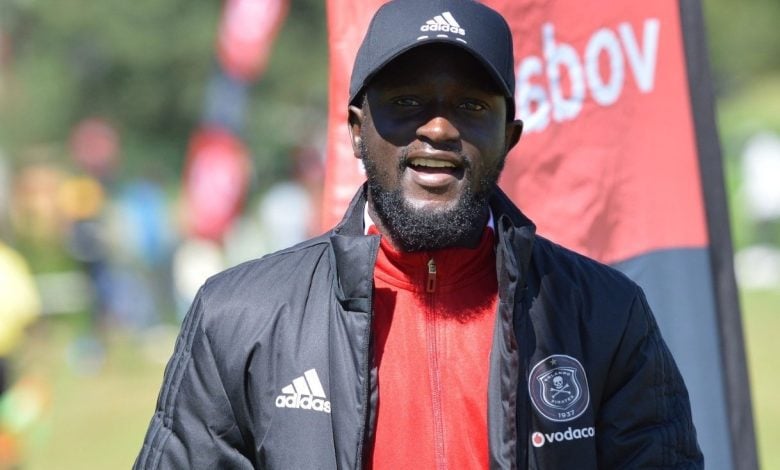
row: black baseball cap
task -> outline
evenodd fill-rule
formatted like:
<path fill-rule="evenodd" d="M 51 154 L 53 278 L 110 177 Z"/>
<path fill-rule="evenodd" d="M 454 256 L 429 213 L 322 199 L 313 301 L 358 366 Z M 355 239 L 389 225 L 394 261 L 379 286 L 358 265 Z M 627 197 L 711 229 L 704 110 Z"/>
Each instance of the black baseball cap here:
<path fill-rule="evenodd" d="M 507 99 L 507 115 L 510 120 L 514 115 L 514 63 L 512 35 L 506 20 L 497 12 L 478 2 L 470 0 L 393 0 L 381 6 L 372 19 L 357 54 L 350 81 L 349 102 L 353 104 L 373 77 L 392 60 L 415 47 L 433 43 L 444 43 L 459 47 L 469 52 L 483 64 Z"/>

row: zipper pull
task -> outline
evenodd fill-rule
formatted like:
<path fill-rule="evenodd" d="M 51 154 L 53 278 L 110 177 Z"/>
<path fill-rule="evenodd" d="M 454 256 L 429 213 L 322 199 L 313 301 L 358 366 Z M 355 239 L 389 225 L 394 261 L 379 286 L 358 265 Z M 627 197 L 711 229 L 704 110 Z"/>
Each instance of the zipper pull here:
<path fill-rule="evenodd" d="M 432 257 L 428 262 L 428 272 L 426 290 L 429 293 L 435 292 L 436 284 L 436 277 L 437 271 L 435 262 Z"/>

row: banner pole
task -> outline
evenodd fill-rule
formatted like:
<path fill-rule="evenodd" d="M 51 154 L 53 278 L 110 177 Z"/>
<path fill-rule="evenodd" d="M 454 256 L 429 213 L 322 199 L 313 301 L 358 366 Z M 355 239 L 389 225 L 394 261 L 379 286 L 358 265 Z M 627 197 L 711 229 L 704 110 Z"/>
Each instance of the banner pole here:
<path fill-rule="evenodd" d="M 716 310 L 719 327 L 727 406 L 732 456 L 732 468 L 750 470 L 759 468 L 758 463 L 748 374 L 737 286 L 734 273 L 732 244 L 721 152 L 715 119 L 714 98 L 701 4 L 700 0 L 681 0 L 679 4 L 692 111 L 695 130 L 710 245 L 709 250 L 712 268 L 712 280 L 715 292 Z"/>

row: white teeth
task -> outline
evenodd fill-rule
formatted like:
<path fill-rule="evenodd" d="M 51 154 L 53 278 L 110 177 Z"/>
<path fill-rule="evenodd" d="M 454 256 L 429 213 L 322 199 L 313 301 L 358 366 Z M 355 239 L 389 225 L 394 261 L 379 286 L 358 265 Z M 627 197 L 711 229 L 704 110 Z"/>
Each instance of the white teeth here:
<path fill-rule="evenodd" d="M 411 165 L 418 166 L 438 168 L 456 168 L 455 164 L 447 161 L 423 158 L 412 159 Z"/>

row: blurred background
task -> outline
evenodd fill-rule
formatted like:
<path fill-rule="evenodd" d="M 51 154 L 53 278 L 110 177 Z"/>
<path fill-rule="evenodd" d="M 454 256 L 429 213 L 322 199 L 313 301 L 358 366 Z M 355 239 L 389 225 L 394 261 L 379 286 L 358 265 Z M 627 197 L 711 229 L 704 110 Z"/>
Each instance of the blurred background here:
<path fill-rule="evenodd" d="M 253 13 L 243 1 L 123 0 L 86 1 L 1 0 L 0 5 L 0 468 L 47 469 L 128 468 L 139 450 L 181 319 L 201 282 L 215 272 L 305 238 L 318 230 L 327 114 L 327 32 L 324 0 L 294 0 L 269 20 L 254 36 L 235 39 L 251 42 L 268 34 L 276 38 L 272 49 L 247 62 L 225 47 L 225 35 L 246 30 Z M 703 0 L 717 101 L 717 106 L 760 457 L 763 468 L 780 468 L 779 359 L 772 346 L 780 326 L 780 27 L 780 3 L 776 0 Z"/>

